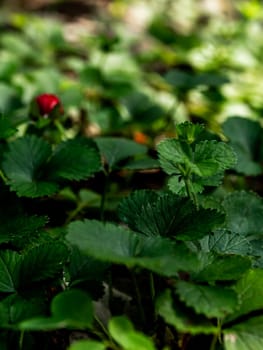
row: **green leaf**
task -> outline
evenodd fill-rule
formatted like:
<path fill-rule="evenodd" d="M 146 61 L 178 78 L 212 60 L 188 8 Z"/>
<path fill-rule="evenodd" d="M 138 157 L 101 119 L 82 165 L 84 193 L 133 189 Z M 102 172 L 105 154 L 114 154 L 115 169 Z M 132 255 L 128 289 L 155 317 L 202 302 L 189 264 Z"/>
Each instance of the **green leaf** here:
<path fill-rule="evenodd" d="M 226 214 L 226 228 L 233 232 L 235 232 L 245 236 L 256 235 L 261 235 L 263 232 L 263 200 L 256 194 L 252 192 L 237 191 L 232 193 L 231 193 L 224 199 L 223 204 Z"/>
<path fill-rule="evenodd" d="M 92 140 L 81 138 L 75 138 L 77 139 L 68 140 L 58 145 L 48 163 L 47 168 L 47 174 L 49 178 L 54 179 L 58 179 L 79 180 L 84 179 L 89 177 L 100 170 L 101 170 L 101 161 L 99 153 L 95 144 Z"/>
<path fill-rule="evenodd" d="M 5 158 L 3 162 L 3 169 L 10 183 L 11 189 L 17 192 L 18 196 L 37 197 L 52 194 L 56 192 L 58 187 L 56 183 L 46 181 L 41 179 L 43 167 L 46 163 L 51 154 L 51 148 L 49 144 L 43 140 L 33 135 L 26 136 L 9 143 L 9 151 L 5 154 Z"/>
<path fill-rule="evenodd" d="M 0 139 L 6 139 L 15 134 L 16 130 L 16 128 L 14 128 L 9 118 L 4 117 L 4 115 L 0 115 Z"/>
<path fill-rule="evenodd" d="M 186 121 L 188 122 L 181 123 L 176 125 L 176 130 L 179 140 L 187 142 L 190 144 L 195 141 L 196 141 L 197 137 L 204 131 L 204 125 L 200 124 L 194 124 L 190 122 Z"/>
<path fill-rule="evenodd" d="M 15 292 L 19 284 L 20 280 L 21 256 L 17 253 L 10 250 L 7 250 L 3 251 L 3 249 L 0 253 L 0 290 L 1 292 L 10 293 Z"/>
<path fill-rule="evenodd" d="M 199 314 L 203 314 L 209 318 L 217 317 L 218 318 L 222 318 L 233 311 L 238 305 L 238 300 L 237 295 L 232 289 L 216 286 L 210 286 L 194 284 L 190 282 L 182 281 L 176 281 L 176 292 L 179 296 L 180 300 L 184 302 L 188 307 L 192 307 Z"/>
<path fill-rule="evenodd" d="M 197 263 L 197 256 L 183 245 L 176 245 L 167 239 L 159 237 L 147 237 L 143 236 L 119 226 L 109 223 L 104 223 L 95 220 L 73 221 L 69 226 L 66 238 L 72 245 L 76 245 L 83 253 L 100 260 L 120 264 L 124 264 L 128 266 L 140 266 L 160 274 L 167 276 L 175 275 L 180 270 L 186 271 L 188 270 L 193 271 Z M 104 242 L 103 246 L 100 242 Z"/>
<path fill-rule="evenodd" d="M 232 167 L 236 162 L 236 157 L 235 153 L 231 147 L 227 144 L 223 142 L 219 142 L 214 140 L 209 141 L 208 140 L 197 143 L 194 152 L 194 159 L 203 177 L 208 177 L 214 175 L 219 172 L 221 172 Z"/>
<path fill-rule="evenodd" d="M 173 237 L 182 240 L 192 240 L 197 239 L 205 235 L 224 221 L 224 215 L 216 211 L 202 208 L 198 210 L 190 200 L 179 197 L 170 192 L 157 192 L 149 190 L 141 190 L 133 192 L 130 196 L 123 199 L 120 204 L 118 210 L 120 219 L 132 229 L 148 236 L 158 236 Z"/>
<path fill-rule="evenodd" d="M 246 321 L 236 325 L 223 331 L 224 335 L 224 345 L 226 350 L 261 350 L 263 347 L 263 316 L 257 316 L 259 317 L 254 317 Z"/>
<path fill-rule="evenodd" d="M 205 281 L 209 282 L 218 281 L 227 281 L 236 280 L 242 277 L 246 271 L 248 271 L 251 266 L 251 262 L 250 258 L 246 256 L 234 255 L 221 254 L 211 253 L 206 253 L 200 252 L 199 259 L 199 265 L 196 270 L 192 277 L 198 281 Z"/>
<path fill-rule="evenodd" d="M 263 135 L 262 128 L 259 122 L 253 121 L 248 119 L 237 117 L 233 117 L 228 119 L 222 126 L 224 134 L 229 138 L 230 142 L 235 151 L 237 155 L 237 163 L 235 169 L 239 172 L 246 175 L 257 175 L 262 174 L 263 169 L 262 164 L 263 155 L 261 150 L 263 143 Z"/>
<path fill-rule="evenodd" d="M 147 147 L 128 139 L 111 137 L 96 137 L 95 140 L 102 155 L 108 165 L 110 169 L 116 168 L 119 162 L 133 156 L 140 154 L 145 154 L 147 151 Z"/>
<path fill-rule="evenodd" d="M 20 276 L 21 278 L 21 287 L 25 287 L 29 285 L 34 282 L 42 281 L 55 276 L 62 271 L 63 265 L 67 259 L 69 253 L 68 249 L 64 243 L 60 242 L 54 242 L 50 243 L 44 243 L 32 248 L 25 253 L 21 266 Z"/>
<path fill-rule="evenodd" d="M 191 309 L 187 308 L 182 304 L 173 300 L 171 290 L 167 290 L 158 297 L 156 304 L 156 310 L 159 315 L 169 324 L 175 327 L 178 332 L 189 333 L 193 335 L 200 334 L 217 334 L 218 330 L 216 326 L 209 322 L 204 316 L 195 314 Z"/>
<path fill-rule="evenodd" d="M 88 294 L 80 290 L 75 289 L 64 291 L 56 295 L 53 299 L 51 305 L 51 317 L 38 317 L 26 320 L 19 323 L 18 326 L 20 330 L 31 331 L 36 331 L 38 330 L 45 331 L 63 328 L 76 329 L 85 329 L 90 327 L 93 319 L 93 313 L 92 302 Z"/>
<path fill-rule="evenodd" d="M 69 350 L 106 350 L 106 345 L 100 342 L 92 340 L 80 340 L 72 343 L 68 349 Z"/>
<path fill-rule="evenodd" d="M 164 171 L 169 175 L 177 174 L 181 174 L 181 167 L 186 165 L 190 167 L 195 165 L 189 159 L 191 155 L 186 154 L 182 142 L 174 138 L 169 138 L 171 139 L 166 139 L 161 141 L 157 146 L 158 155 L 160 164 Z"/>
<path fill-rule="evenodd" d="M 263 278 L 263 270 L 259 269 L 249 270 L 234 286 L 234 290 L 237 294 L 239 298 L 239 307 L 228 317 L 226 321 L 229 321 L 248 314 L 253 311 L 262 310 L 263 308 L 263 292 L 262 288 Z"/>
<path fill-rule="evenodd" d="M 252 251 L 252 247 L 248 239 L 242 235 L 223 229 L 218 229 L 214 232 L 204 237 L 200 242 L 201 247 L 203 251 L 210 252 L 210 251 L 223 254 L 237 254 L 247 256 L 245 255 L 250 255 Z"/>
<path fill-rule="evenodd" d="M 148 337 L 144 334 L 135 330 L 131 322 L 124 316 L 114 316 L 109 322 L 109 331 L 114 340 L 125 350 L 154 350 L 155 348 L 153 341 Z"/>

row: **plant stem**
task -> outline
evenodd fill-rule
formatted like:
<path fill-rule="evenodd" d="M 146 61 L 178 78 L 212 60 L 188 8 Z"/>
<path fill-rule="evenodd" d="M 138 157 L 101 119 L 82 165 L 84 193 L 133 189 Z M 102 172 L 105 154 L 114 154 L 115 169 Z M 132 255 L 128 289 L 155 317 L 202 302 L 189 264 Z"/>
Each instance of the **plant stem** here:
<path fill-rule="evenodd" d="M 193 202 L 197 209 L 199 208 L 199 205 L 197 197 L 195 193 L 192 188 L 192 183 L 190 179 L 188 178 L 190 177 L 185 177 L 184 180 L 186 188 L 186 191 L 188 196 Z"/>
<path fill-rule="evenodd" d="M 23 329 L 20 333 L 19 340 L 19 350 L 22 350 L 23 349 L 23 345 L 24 335 L 25 331 Z"/>
<path fill-rule="evenodd" d="M 218 337 L 217 333 L 216 335 L 215 333 L 212 339 L 211 345 L 210 346 L 210 350 L 216 350 L 216 346 Z"/>
<path fill-rule="evenodd" d="M 103 188 L 101 196 L 100 209 L 100 217 L 101 221 L 104 221 L 104 219 L 105 203 L 107 191 L 109 183 L 109 176 L 107 172 L 105 170 L 104 173 L 104 177 Z"/>
<path fill-rule="evenodd" d="M 146 319 L 144 309 L 143 307 L 141 295 L 137 281 L 136 276 L 133 270 L 131 270 L 131 276 L 135 291 L 136 299 L 137 299 L 138 309 L 141 321 L 142 326 L 145 327 L 146 325 Z"/>
<path fill-rule="evenodd" d="M 154 277 L 152 272 L 151 271 L 149 275 L 150 281 L 150 289 L 151 297 L 152 301 L 154 301 L 156 292 L 155 291 Z"/>

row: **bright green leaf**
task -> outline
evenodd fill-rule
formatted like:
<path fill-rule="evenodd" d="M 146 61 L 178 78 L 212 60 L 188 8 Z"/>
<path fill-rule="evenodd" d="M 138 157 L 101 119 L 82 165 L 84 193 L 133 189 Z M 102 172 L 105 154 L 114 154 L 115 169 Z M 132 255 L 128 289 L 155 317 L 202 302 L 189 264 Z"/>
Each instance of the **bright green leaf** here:
<path fill-rule="evenodd" d="M 144 334 L 135 330 L 132 324 L 126 317 L 122 316 L 114 316 L 109 322 L 109 331 L 111 335 L 116 342 L 121 345 L 124 350 L 154 350 L 155 348 L 153 341 L 148 337 Z"/>
<path fill-rule="evenodd" d="M 63 328 L 76 329 L 85 329 L 91 326 L 93 318 L 93 313 L 92 302 L 88 294 L 83 291 L 75 289 L 64 291 L 56 295 L 53 299 L 51 305 L 51 317 L 38 317 L 30 319 L 23 321 L 18 324 L 19 329 L 29 331 L 35 331 L 39 330 L 44 331 Z"/>
<path fill-rule="evenodd" d="M 222 318 L 233 311 L 238 305 L 238 300 L 237 295 L 232 289 L 216 286 L 212 286 L 200 285 L 189 282 L 183 281 L 181 280 L 176 282 L 176 292 L 179 296 L 180 300 L 184 302 L 188 307 L 192 307 L 199 314 L 203 314 L 209 318 L 217 317 L 218 318 Z"/>
<path fill-rule="evenodd" d="M 263 346 L 263 316 L 259 316 L 257 317 L 253 317 L 246 321 L 236 325 L 223 331 L 224 335 L 224 345 L 226 350 L 262 350 Z"/>
<path fill-rule="evenodd" d="M 204 316 L 195 314 L 192 310 L 187 308 L 174 300 L 172 297 L 171 290 L 167 290 L 159 296 L 156 303 L 156 309 L 159 315 L 169 324 L 175 327 L 178 332 L 189 333 L 193 335 L 200 334 L 216 334 L 218 331 L 217 327 L 212 324 Z"/>

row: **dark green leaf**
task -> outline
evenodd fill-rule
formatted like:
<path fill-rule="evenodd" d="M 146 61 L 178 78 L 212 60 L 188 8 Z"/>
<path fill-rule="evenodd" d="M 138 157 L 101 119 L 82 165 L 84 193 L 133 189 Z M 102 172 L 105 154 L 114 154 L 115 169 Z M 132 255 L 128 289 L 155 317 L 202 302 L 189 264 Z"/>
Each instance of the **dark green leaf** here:
<path fill-rule="evenodd" d="M 251 260 L 247 256 L 233 255 L 222 254 L 210 253 L 200 253 L 199 258 L 199 265 L 196 271 L 193 275 L 193 278 L 199 281 L 205 281 L 209 282 L 216 281 L 221 281 L 236 280 L 240 278 L 248 271 L 251 266 Z"/>
<path fill-rule="evenodd" d="M 69 350 L 106 350 L 106 345 L 100 342 L 92 340 L 88 340 L 82 339 L 84 340 L 75 341 L 72 343 L 68 349 Z"/>
<path fill-rule="evenodd" d="M 256 194 L 252 192 L 237 191 L 232 193 L 231 193 L 224 199 L 223 204 L 226 214 L 226 228 L 233 232 L 235 232 L 245 236 L 254 235 L 261 235 L 263 232 L 263 200 Z"/>
<path fill-rule="evenodd" d="M 200 208 L 198 211 L 190 200 L 181 198 L 170 192 L 160 193 L 148 190 L 134 191 L 130 196 L 125 198 L 120 204 L 118 210 L 120 219 L 132 229 L 148 236 L 156 236 L 175 237 L 181 240 L 192 240 L 197 239 L 207 234 L 219 224 L 223 223 L 224 215 L 214 210 Z"/>
<path fill-rule="evenodd" d="M 30 249 L 26 253 L 23 257 L 21 268 L 21 287 L 27 286 L 34 282 L 42 281 L 55 276 L 62 271 L 63 265 L 68 257 L 69 252 L 66 246 L 61 242 L 52 242 L 50 243 L 44 243 Z"/>
<path fill-rule="evenodd" d="M 16 191 L 19 196 L 36 197 L 52 194 L 57 191 L 57 184 L 50 182 L 41 179 L 43 167 L 46 163 L 51 154 L 51 148 L 49 144 L 43 140 L 33 135 L 30 135 L 16 140 L 10 143 L 9 148 L 9 152 L 6 153 L 3 164 L 3 168 L 10 183 L 12 190 Z"/>
<path fill-rule="evenodd" d="M 246 256 L 251 254 L 252 250 L 251 244 L 247 238 L 242 235 L 228 231 L 224 229 L 218 229 L 212 234 L 205 236 L 200 242 L 202 250 L 208 252 L 212 251 L 213 252 L 227 254 L 237 254 Z"/>
<path fill-rule="evenodd" d="M 143 236 L 119 226 L 109 223 L 104 224 L 101 222 L 93 220 L 86 220 L 84 221 L 77 221 L 70 224 L 68 230 L 67 239 L 71 244 L 76 245 L 84 253 L 97 259 L 108 262 L 123 264 L 130 266 L 140 266 L 166 276 L 171 276 L 176 274 L 179 270 L 188 271 L 194 270 L 197 263 L 197 258 L 195 254 L 182 245 L 176 245 L 167 239 L 159 237 L 147 237 Z M 103 246 L 100 242 L 104 242 Z"/>
<path fill-rule="evenodd" d="M 95 144 L 91 140 L 82 138 L 78 138 L 66 141 L 62 143 L 56 148 L 54 153 L 48 163 L 47 168 L 47 172 L 48 176 L 52 179 L 58 179 L 79 180 L 87 178 L 100 170 L 101 170 L 101 161 L 100 156 Z"/>
<path fill-rule="evenodd" d="M 253 121 L 248 119 L 237 117 L 233 117 L 228 119 L 223 125 L 223 131 L 225 135 L 229 138 L 230 142 L 234 149 L 237 155 L 237 163 L 235 167 L 237 171 L 246 175 L 257 175 L 261 174 L 263 170 L 262 166 L 263 152 L 262 154 L 263 139 L 263 135 L 262 128 L 259 122 Z"/>
<path fill-rule="evenodd" d="M 20 281 L 20 277 L 21 261 L 22 260 L 21 256 L 17 253 L 10 250 L 0 251 L 0 291 L 3 292 L 8 293 L 15 292 L 18 286 Z"/>
<path fill-rule="evenodd" d="M 111 170 L 116 167 L 119 161 L 123 160 L 136 155 L 141 154 L 145 154 L 147 151 L 147 147 L 128 139 L 111 137 L 97 137 L 95 140 L 101 153 L 108 165 Z"/>

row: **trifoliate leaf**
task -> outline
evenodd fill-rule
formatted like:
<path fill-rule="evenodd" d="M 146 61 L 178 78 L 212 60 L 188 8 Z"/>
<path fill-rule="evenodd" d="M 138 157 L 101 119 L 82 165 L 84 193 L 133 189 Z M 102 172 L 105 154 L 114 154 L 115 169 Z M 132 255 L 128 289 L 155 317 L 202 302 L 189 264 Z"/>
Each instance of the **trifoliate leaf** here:
<path fill-rule="evenodd" d="M 259 317 L 254 317 L 247 320 L 223 331 L 224 337 L 224 348 L 227 350 L 257 350 L 261 350 L 263 347 L 263 316 L 257 316 Z"/>
<path fill-rule="evenodd" d="M 100 170 L 101 170 L 101 161 L 99 153 L 95 144 L 92 140 L 81 138 L 78 138 L 66 141 L 58 145 L 48 163 L 47 168 L 47 173 L 49 178 L 54 179 L 58 179 L 79 180 L 87 178 Z"/>
<path fill-rule="evenodd" d="M 224 200 L 222 204 L 223 204 L 226 214 L 226 228 L 233 232 L 235 232 L 245 236 L 254 235 L 262 235 L 263 231 L 263 200 L 256 194 L 252 192 L 238 191 L 230 193 Z"/>
<path fill-rule="evenodd" d="M 218 229 L 213 233 L 206 236 L 200 241 L 201 249 L 207 252 L 213 252 L 227 254 L 237 254 L 247 256 L 245 255 L 250 255 L 252 251 L 252 247 L 248 239 L 242 235 L 223 229 Z"/>
<path fill-rule="evenodd" d="M 144 334 L 140 332 L 135 330 L 132 323 L 124 316 L 114 316 L 109 322 L 109 330 L 110 334 L 115 341 L 125 350 L 155 350 L 154 344 L 152 340 Z"/>
<path fill-rule="evenodd" d="M 147 151 L 147 147 L 128 139 L 111 137 L 96 137 L 95 140 L 102 155 L 108 165 L 110 169 L 116 168 L 119 162 L 133 156 L 140 154 L 145 154 Z"/>
<path fill-rule="evenodd" d="M 253 269 L 246 272 L 242 277 L 235 285 L 233 288 L 237 294 L 239 298 L 239 307 L 228 317 L 226 321 L 228 322 L 238 318 L 238 317 L 246 315 L 253 311 L 262 310 L 263 308 L 263 292 L 262 288 L 263 278 L 263 269 Z"/>
<path fill-rule="evenodd" d="M 173 300 L 171 290 L 167 290 L 159 296 L 156 303 L 156 309 L 158 314 L 169 324 L 175 327 L 178 332 L 189 333 L 193 335 L 200 334 L 216 334 L 218 331 L 217 327 L 208 321 L 204 316 L 195 314 L 191 309 L 186 307 L 181 303 L 177 301 Z"/>
<path fill-rule="evenodd" d="M 18 324 L 18 328 L 25 331 L 30 330 L 30 331 L 35 330 L 46 331 L 50 330 L 63 328 L 76 329 L 85 329 L 91 326 L 93 318 L 93 312 L 92 303 L 91 299 L 88 294 L 80 290 L 75 290 L 73 289 L 64 291 L 58 294 L 53 298 L 51 306 L 51 317 L 38 317 L 30 319 L 23 321 Z"/>
<path fill-rule="evenodd" d="M 212 286 L 200 285 L 189 282 L 183 281 L 181 280 L 176 282 L 176 292 L 179 296 L 180 300 L 184 302 L 188 307 L 192 307 L 197 314 L 203 314 L 209 318 L 217 317 L 222 318 L 233 311 L 238 305 L 238 301 L 237 294 L 231 289 L 218 286 Z"/>
<path fill-rule="evenodd" d="M 66 238 L 72 245 L 76 245 L 82 252 L 97 259 L 107 262 L 122 264 L 129 266 L 140 266 L 165 276 L 174 276 L 179 270 L 186 271 L 195 271 L 196 267 L 198 263 L 196 255 L 182 244 L 175 245 L 173 241 L 160 237 L 145 237 L 127 229 L 110 223 L 105 224 L 99 221 L 94 220 L 74 221 L 69 226 Z"/>
<path fill-rule="evenodd" d="M 157 236 L 174 237 L 181 240 L 192 240 L 200 238 L 207 234 L 218 225 L 223 223 L 224 219 L 224 215 L 214 210 L 200 208 L 198 210 L 191 201 L 177 196 L 170 192 L 159 193 L 149 190 L 140 190 L 134 192 L 129 196 L 123 199 L 119 206 L 118 210 L 120 219 L 132 229 L 148 236 Z"/>
<path fill-rule="evenodd" d="M 233 117 L 228 119 L 222 126 L 224 134 L 229 138 L 230 145 L 232 146 L 235 151 L 237 155 L 237 162 L 234 168 L 239 172 L 246 175 L 257 175 L 262 174 L 263 170 L 262 164 L 263 154 L 262 150 L 263 140 L 263 132 L 259 122 L 254 121 L 243 118 L 237 117 Z"/>
<path fill-rule="evenodd" d="M 14 141 L 9 144 L 9 151 L 5 154 L 5 158 L 3 162 L 3 169 L 10 183 L 11 189 L 17 192 L 18 196 L 37 197 L 52 194 L 57 191 L 58 187 L 56 183 L 46 181 L 43 177 L 43 169 L 47 161 L 51 154 L 51 146 L 43 140 L 33 135 L 28 135 Z"/>

